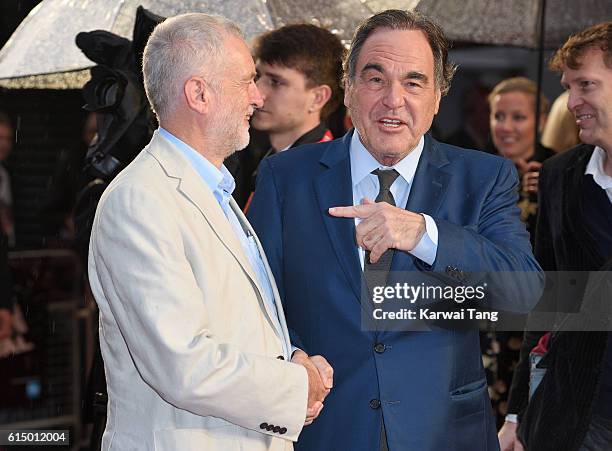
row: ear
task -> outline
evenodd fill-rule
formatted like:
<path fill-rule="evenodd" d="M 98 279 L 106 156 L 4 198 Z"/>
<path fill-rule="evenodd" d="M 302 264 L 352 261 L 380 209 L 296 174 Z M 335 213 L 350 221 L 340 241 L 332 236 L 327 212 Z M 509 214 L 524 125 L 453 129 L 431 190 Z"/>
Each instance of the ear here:
<path fill-rule="evenodd" d="M 350 107 L 350 90 L 352 89 L 350 81 L 347 78 L 344 83 L 344 104 L 347 109 L 347 111 Z"/>
<path fill-rule="evenodd" d="M 192 110 L 200 114 L 204 114 L 208 112 L 210 108 L 211 94 L 210 88 L 202 77 L 192 76 L 184 83 L 184 93 L 187 106 Z"/>
<path fill-rule="evenodd" d="M 434 115 L 438 113 L 439 109 L 440 102 L 442 97 L 441 92 L 439 88 L 435 88 L 435 106 Z"/>
<path fill-rule="evenodd" d="M 321 85 L 313 88 L 311 90 L 313 97 L 312 101 L 309 107 L 309 112 L 313 113 L 315 112 L 319 113 L 330 99 L 332 92 L 331 88 L 327 85 Z"/>

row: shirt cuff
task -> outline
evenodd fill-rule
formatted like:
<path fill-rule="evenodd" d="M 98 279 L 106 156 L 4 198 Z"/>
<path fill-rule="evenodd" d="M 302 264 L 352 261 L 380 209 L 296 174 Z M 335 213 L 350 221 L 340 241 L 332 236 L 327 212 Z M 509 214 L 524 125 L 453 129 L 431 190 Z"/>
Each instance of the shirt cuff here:
<path fill-rule="evenodd" d="M 425 218 L 426 229 L 425 233 L 417 244 L 409 253 L 431 266 L 433 266 L 437 253 L 438 241 L 438 231 L 436 223 L 429 215 L 421 214 Z"/>
<path fill-rule="evenodd" d="M 505 417 L 505 422 L 512 423 L 518 423 L 518 418 L 517 414 L 507 414 Z"/>

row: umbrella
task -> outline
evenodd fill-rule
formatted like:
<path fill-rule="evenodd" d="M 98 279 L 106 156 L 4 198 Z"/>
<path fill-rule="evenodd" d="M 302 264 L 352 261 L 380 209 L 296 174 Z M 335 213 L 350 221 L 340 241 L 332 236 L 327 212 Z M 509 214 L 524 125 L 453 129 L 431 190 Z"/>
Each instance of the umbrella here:
<path fill-rule="evenodd" d="M 82 31 L 105 30 L 126 38 L 131 38 L 137 7 L 141 5 L 157 14 L 166 17 L 189 11 L 204 11 L 223 15 L 231 19 L 238 20 L 247 36 L 251 36 L 270 28 L 272 23 L 264 2 L 259 0 L 224 1 L 168 0 L 45 0 L 32 10 L 20 25 L 0 52 L 0 79 L 13 79 L 2 84 L 8 87 L 59 88 L 79 88 L 90 78 L 87 69 L 95 65 L 76 46 L 74 42 L 76 34 Z"/>
<path fill-rule="evenodd" d="M 612 19 L 612 10 L 609 0 L 582 0 L 578 1 L 556 0 L 514 0 L 510 1 L 496 0 L 464 0 L 460 2 L 445 0 L 421 0 L 417 6 L 417 10 L 435 19 L 443 28 L 447 37 L 451 40 L 484 44 L 507 45 L 517 46 L 533 49 L 553 49 L 561 46 L 570 35 L 595 24 Z M 545 26 L 542 44 L 540 40 L 540 21 L 544 10 Z"/>
<path fill-rule="evenodd" d="M 221 14 L 238 23 L 249 39 L 262 32 L 284 24 L 307 21 L 326 26 L 345 41 L 350 39 L 353 31 L 361 20 L 375 12 L 390 8 L 413 8 L 419 0 L 343 0 L 331 1 L 269 0 L 58 0 L 43 0 L 23 21 L 0 52 L 0 84 L 7 87 L 18 88 L 81 88 L 89 78 L 89 68 L 96 64 L 86 58 L 73 42 L 76 35 L 80 31 L 105 30 L 126 38 L 131 38 L 137 6 L 141 5 L 155 14 L 165 17 L 187 12 L 203 12 Z"/>

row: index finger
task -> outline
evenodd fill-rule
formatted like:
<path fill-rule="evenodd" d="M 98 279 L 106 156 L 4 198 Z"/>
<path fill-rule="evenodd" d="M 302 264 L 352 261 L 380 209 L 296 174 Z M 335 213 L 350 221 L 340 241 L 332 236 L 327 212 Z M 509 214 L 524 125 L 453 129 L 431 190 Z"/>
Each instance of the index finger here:
<path fill-rule="evenodd" d="M 366 218 L 370 216 L 373 212 L 376 207 L 376 204 L 363 204 L 365 205 L 350 206 L 332 207 L 328 209 L 329 214 L 336 217 L 362 218 Z"/>

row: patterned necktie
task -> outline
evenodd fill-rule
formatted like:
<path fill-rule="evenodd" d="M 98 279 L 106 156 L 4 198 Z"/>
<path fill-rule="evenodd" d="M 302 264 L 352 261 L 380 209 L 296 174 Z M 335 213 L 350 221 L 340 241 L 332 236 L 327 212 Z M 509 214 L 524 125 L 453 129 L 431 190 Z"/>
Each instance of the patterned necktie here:
<path fill-rule="evenodd" d="M 383 286 L 386 284 L 388 275 L 393 257 L 394 249 L 388 249 L 375 264 L 370 262 L 370 252 L 366 250 L 364 264 L 364 275 L 371 294 L 375 286 Z M 390 191 L 390 187 L 400 174 L 395 169 L 387 170 L 381 170 L 377 169 L 371 172 L 378 177 L 380 187 L 379 192 L 375 200 L 377 202 L 386 202 L 395 207 L 395 199 Z"/>

